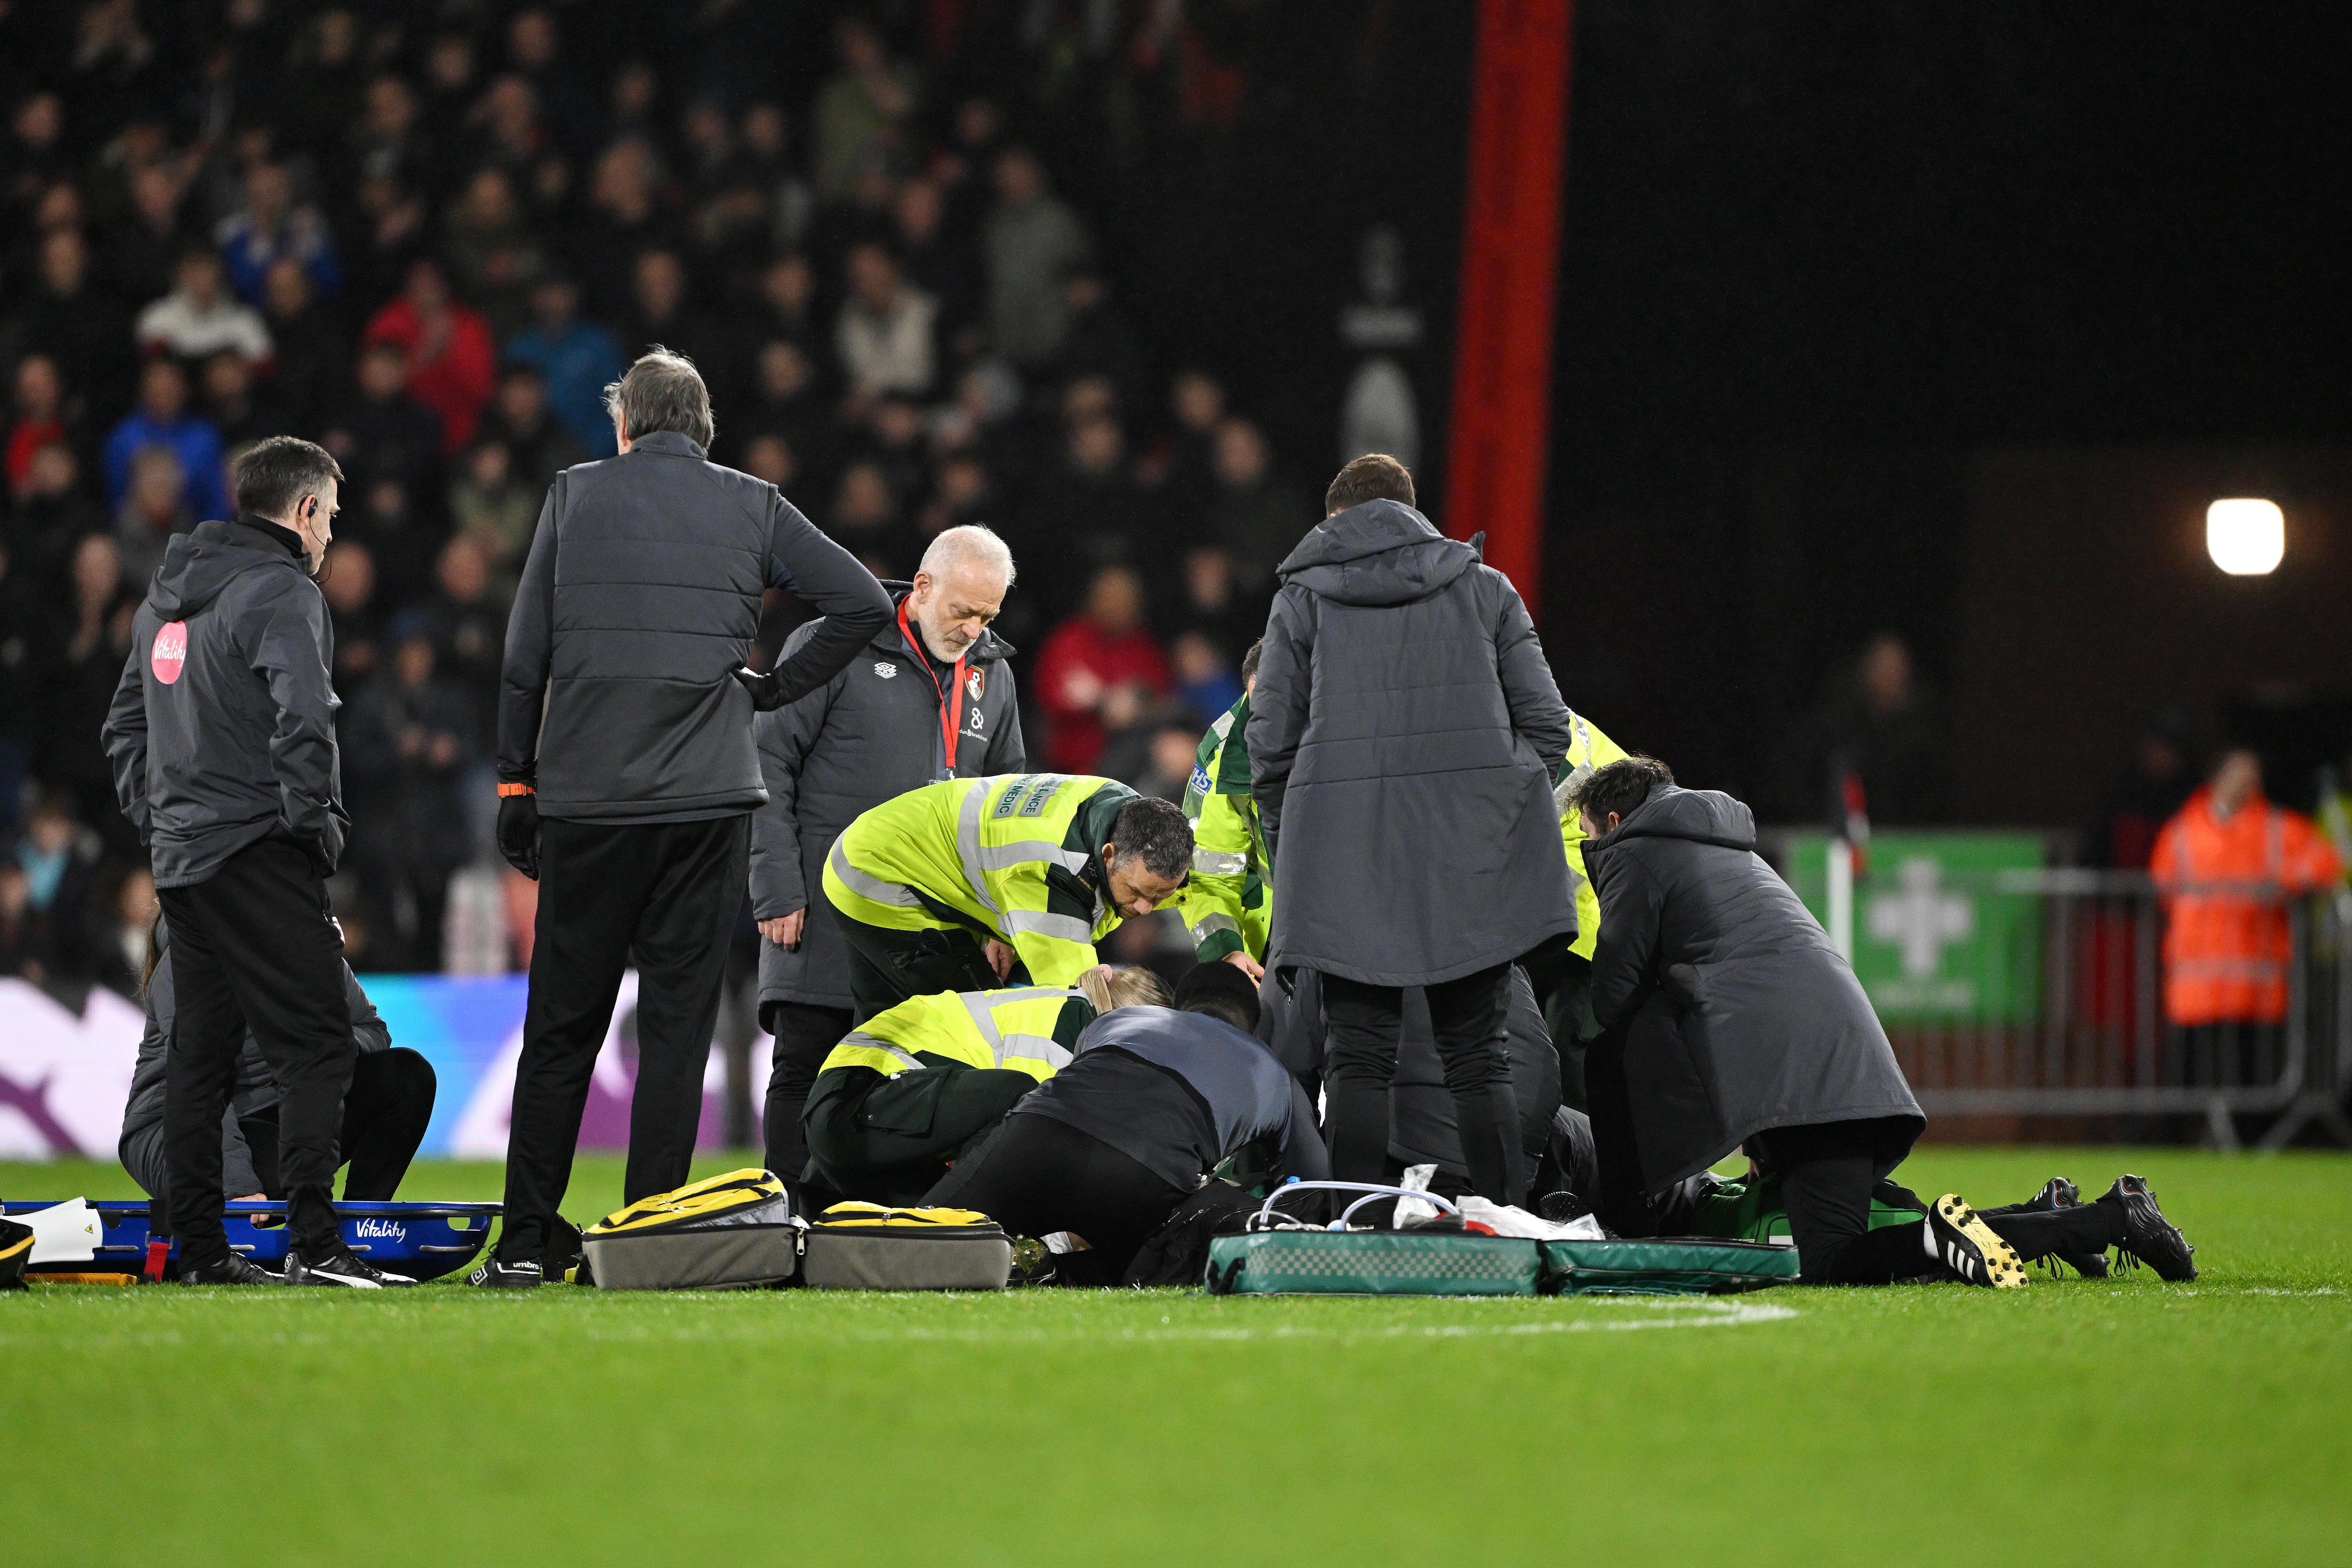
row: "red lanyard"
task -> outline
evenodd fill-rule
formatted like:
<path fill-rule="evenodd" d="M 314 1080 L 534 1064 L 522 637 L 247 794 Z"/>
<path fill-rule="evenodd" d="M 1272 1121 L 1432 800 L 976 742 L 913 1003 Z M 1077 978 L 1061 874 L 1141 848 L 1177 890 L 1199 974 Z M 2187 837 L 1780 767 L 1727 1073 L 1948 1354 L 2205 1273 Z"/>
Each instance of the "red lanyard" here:
<path fill-rule="evenodd" d="M 954 663 L 949 691 L 940 691 L 940 684 L 928 652 L 910 626 L 907 599 L 900 600 L 897 619 L 907 643 L 940 697 L 940 711 L 943 750 L 942 778 L 954 776 L 965 687 L 965 658 L 960 656 Z"/>

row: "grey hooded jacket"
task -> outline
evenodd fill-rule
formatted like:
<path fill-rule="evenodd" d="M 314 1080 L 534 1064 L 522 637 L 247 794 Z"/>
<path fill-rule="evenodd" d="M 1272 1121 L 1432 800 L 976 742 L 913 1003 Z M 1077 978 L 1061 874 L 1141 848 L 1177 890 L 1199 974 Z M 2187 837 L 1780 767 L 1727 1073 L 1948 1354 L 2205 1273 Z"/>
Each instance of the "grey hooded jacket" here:
<path fill-rule="evenodd" d="M 1710 1165 L 1759 1131 L 1785 1126 L 1887 1118 L 1879 1174 L 1895 1165 L 1926 1124 L 1871 1003 L 1846 962 L 1788 885 L 1753 851 L 1754 822 L 1748 805 L 1722 793 L 1660 786 L 1614 830 L 1587 844 L 1584 855 L 1602 906 L 1591 983 L 1604 1049 L 1620 1030 L 1639 1168 L 1645 1190 L 1653 1194 Z"/>
<path fill-rule="evenodd" d="M 731 676 L 751 650 L 767 587 L 786 587 L 826 619 L 775 671 L 789 702 L 831 678 L 885 625 L 890 605 L 878 582 L 763 480 L 707 461 L 700 447 L 675 431 L 636 437 L 627 454 L 564 469 L 551 487 L 522 574 L 508 630 L 499 716 L 499 780 L 535 784 L 541 816 L 624 824 L 692 821 L 750 812 L 767 799 L 752 735 L 752 699 Z"/>
<path fill-rule="evenodd" d="M 119 1140 L 119 1155 L 136 1178 L 143 1163 L 131 1150 L 134 1136 L 163 1121 L 166 1106 L 168 1049 L 177 1015 L 167 922 L 157 921 L 157 962 L 145 988 L 145 1022 Z M 235 1086 L 223 1117 L 224 1193 L 247 1194 L 263 1188 L 239 1121 L 278 1104 L 282 1096 L 257 1042 L 248 1028 L 237 1061 Z M 390 1048 L 390 1032 L 346 963 L 341 972 L 355 1047 L 364 1054 Z"/>
<path fill-rule="evenodd" d="M 810 908 L 831 843 L 864 811 L 944 776 L 941 696 L 928 658 L 908 645 L 893 616 L 860 653 L 830 679 L 795 702 L 758 717 L 754 725 L 769 801 L 754 816 L 750 883 L 755 918 L 763 921 Z M 1017 773 L 1025 770 L 1025 753 L 1009 644 L 985 631 L 966 655 L 966 683 L 952 773 L 966 778 Z M 844 943 L 836 921 L 812 911 L 796 949 L 760 944 L 760 1000 L 844 1008 L 852 1006 Z M 785 648 L 787 658 L 820 633 L 814 621 L 794 631 Z M 888 584 L 893 601 L 903 601 L 910 585 Z"/>
<path fill-rule="evenodd" d="M 298 535 L 249 513 L 234 521 L 211 521 L 173 540 L 133 623 L 132 646 L 102 733 L 121 808 L 149 847 L 159 889 L 204 883 L 236 852 L 280 832 L 303 845 L 323 876 L 340 860 L 348 822 L 341 803 L 336 715 L 340 704 L 331 683 L 331 635 L 322 595 L 302 565 Z"/>
<path fill-rule="evenodd" d="M 1276 908 L 1267 968 L 1306 968 L 1382 985 L 1433 984 L 1507 962 L 1576 930 L 1573 895 L 1550 787 L 1569 745 L 1570 719 L 1523 602 L 1506 577 L 1481 563 L 1476 544 L 1447 540 L 1413 509 L 1378 500 L 1327 518 L 1286 558 L 1262 653 L 1247 733 L 1255 795 L 1274 865 Z"/>

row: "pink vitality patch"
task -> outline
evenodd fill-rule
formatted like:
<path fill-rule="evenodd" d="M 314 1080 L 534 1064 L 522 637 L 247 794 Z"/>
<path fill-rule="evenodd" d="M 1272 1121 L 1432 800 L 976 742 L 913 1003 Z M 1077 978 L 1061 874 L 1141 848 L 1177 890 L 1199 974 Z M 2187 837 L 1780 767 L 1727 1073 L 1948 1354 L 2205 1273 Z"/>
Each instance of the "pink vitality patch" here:
<path fill-rule="evenodd" d="M 152 648 L 151 662 L 154 674 L 161 682 L 169 685 L 176 682 L 182 673 L 187 651 L 187 634 L 184 622 L 176 621 L 163 625 L 158 631 Z"/>

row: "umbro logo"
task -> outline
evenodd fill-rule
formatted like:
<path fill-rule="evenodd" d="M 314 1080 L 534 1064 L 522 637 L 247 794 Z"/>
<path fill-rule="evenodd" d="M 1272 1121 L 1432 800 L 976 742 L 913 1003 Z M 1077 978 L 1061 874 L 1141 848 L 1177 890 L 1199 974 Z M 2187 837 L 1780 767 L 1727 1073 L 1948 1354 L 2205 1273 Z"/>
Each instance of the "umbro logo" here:
<path fill-rule="evenodd" d="M 877 660 L 873 667 L 877 675 L 885 679 L 896 679 L 899 672 L 899 667 L 892 662 Z"/>

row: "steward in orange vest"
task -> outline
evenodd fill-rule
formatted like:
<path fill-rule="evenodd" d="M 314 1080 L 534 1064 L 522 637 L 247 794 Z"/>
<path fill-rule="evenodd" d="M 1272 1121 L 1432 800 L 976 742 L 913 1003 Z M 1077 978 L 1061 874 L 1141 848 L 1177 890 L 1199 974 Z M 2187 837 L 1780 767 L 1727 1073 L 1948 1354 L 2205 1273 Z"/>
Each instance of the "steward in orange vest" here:
<path fill-rule="evenodd" d="M 2287 1018 L 2292 941 L 2289 916 L 2290 900 L 2330 885 L 2343 871 L 2336 852 L 2307 816 L 2270 804 L 2263 795 L 2259 760 L 2249 751 L 2234 751 L 2225 755 L 2209 784 L 2198 790 L 2160 832 L 2149 863 L 2169 917 L 2164 944 L 2166 1015 L 2172 1024 L 2186 1026 L 2228 1022 L 2278 1025 Z"/>

